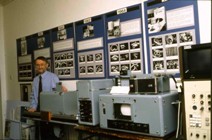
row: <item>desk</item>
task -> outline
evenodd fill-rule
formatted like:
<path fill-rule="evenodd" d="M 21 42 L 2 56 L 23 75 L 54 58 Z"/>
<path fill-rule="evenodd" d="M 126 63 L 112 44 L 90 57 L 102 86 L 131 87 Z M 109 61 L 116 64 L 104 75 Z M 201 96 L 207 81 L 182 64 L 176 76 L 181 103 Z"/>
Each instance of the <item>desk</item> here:
<path fill-rule="evenodd" d="M 162 138 L 160 137 L 147 136 L 145 135 L 135 134 L 123 132 L 116 131 L 112 130 L 102 129 L 100 127 L 96 126 L 89 126 L 79 125 L 74 127 L 75 130 L 79 131 L 78 140 L 84 140 L 88 139 L 92 137 L 98 137 L 98 139 L 102 140 L 102 138 L 108 138 L 108 140 L 119 140 L 123 139 L 134 140 L 172 140 L 176 139 L 174 137 L 175 133 L 173 133 Z M 86 137 L 83 137 L 83 133 L 87 134 Z"/>

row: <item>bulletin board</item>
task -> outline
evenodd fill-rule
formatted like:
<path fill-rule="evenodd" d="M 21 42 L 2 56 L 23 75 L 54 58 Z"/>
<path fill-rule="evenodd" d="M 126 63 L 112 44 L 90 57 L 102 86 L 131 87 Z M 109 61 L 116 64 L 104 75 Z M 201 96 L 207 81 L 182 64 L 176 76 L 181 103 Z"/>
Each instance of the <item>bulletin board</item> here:
<path fill-rule="evenodd" d="M 106 35 L 106 41 L 107 51 L 108 61 L 107 65 L 108 69 L 108 77 L 113 77 L 117 75 L 119 75 L 121 70 L 125 71 L 130 70 L 132 74 L 139 73 L 144 73 L 145 65 L 144 67 L 143 47 L 142 20 L 141 5 L 139 4 L 140 5 L 136 5 L 116 10 L 105 14 Z"/>
<path fill-rule="evenodd" d="M 86 18 L 82 20 L 62 25 L 54 28 L 21 38 L 17 39 L 18 75 L 18 81 L 31 81 L 36 74 L 33 62 L 38 56 L 45 56 L 48 60 L 50 65 L 48 69 L 58 75 L 61 80 L 82 79 L 112 78 L 120 74 L 120 71 L 130 70 L 132 75 L 139 73 L 156 73 L 167 73 L 179 75 L 179 65 L 178 48 L 181 46 L 187 46 L 200 43 L 199 30 L 197 1 L 173 0 L 149 0 L 144 2 L 143 11 L 141 4 L 126 7 L 100 15 Z"/>
<path fill-rule="evenodd" d="M 35 39 L 33 35 L 30 36 L 24 37 L 23 37 L 16 40 L 17 44 L 17 58 L 18 74 L 18 81 L 32 81 L 33 77 L 33 58 L 32 60 L 33 53 L 33 49 L 32 49 L 35 45 Z"/>
<path fill-rule="evenodd" d="M 105 78 L 106 74 L 106 69 L 105 64 L 106 66 L 105 49 L 105 33 L 104 19 L 102 15 L 92 17 L 79 21 L 75 23 L 76 35 L 77 55 L 78 73 L 78 77 L 79 79 L 88 78 Z"/>
<path fill-rule="evenodd" d="M 52 33 L 53 51 L 53 67 L 54 73 L 58 75 L 59 79 L 73 79 L 76 77 L 75 56 L 75 52 L 74 34 L 74 30 L 73 23 L 69 23 L 71 24 L 63 25 L 62 25 L 56 28 L 52 29 Z"/>
<path fill-rule="evenodd" d="M 151 0 L 144 2 L 144 13 L 146 38 L 148 61 L 148 73 L 166 73 L 175 75 L 179 75 L 179 63 L 178 48 L 181 46 L 187 46 L 198 43 L 200 42 L 199 31 L 198 14 L 197 1 L 192 1 L 194 0 L 188 1 L 164 0 Z"/>

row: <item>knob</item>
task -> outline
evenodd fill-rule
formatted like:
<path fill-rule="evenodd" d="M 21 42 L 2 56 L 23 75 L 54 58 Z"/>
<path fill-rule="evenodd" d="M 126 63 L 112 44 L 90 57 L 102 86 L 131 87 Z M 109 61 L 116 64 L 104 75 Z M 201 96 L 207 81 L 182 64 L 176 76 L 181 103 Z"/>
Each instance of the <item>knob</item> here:
<path fill-rule="evenodd" d="M 195 106 L 194 104 L 192 108 L 194 109 L 192 110 L 194 110 L 198 109 L 197 108 L 196 104 Z"/>
<path fill-rule="evenodd" d="M 204 105 L 204 101 L 200 101 L 201 106 L 203 103 Z"/>
<path fill-rule="evenodd" d="M 203 111 L 204 109 L 204 107 L 201 107 L 200 110 Z"/>
<path fill-rule="evenodd" d="M 192 98 L 195 98 L 195 94 L 192 94 Z"/>
<path fill-rule="evenodd" d="M 199 136 L 199 134 L 196 134 L 197 139 Z"/>
<path fill-rule="evenodd" d="M 200 98 L 203 98 L 203 94 L 202 95 L 201 93 Z"/>

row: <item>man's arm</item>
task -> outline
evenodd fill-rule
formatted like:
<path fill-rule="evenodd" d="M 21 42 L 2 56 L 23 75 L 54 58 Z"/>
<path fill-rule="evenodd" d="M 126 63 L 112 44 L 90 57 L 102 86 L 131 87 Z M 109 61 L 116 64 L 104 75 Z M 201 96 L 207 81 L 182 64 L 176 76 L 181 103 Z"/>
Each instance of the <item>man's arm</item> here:
<path fill-rule="evenodd" d="M 35 86 L 35 82 L 33 79 L 33 84 L 31 96 L 30 104 L 30 108 L 27 110 L 30 112 L 35 112 L 37 107 L 36 93 L 35 95 L 36 91 Z"/>

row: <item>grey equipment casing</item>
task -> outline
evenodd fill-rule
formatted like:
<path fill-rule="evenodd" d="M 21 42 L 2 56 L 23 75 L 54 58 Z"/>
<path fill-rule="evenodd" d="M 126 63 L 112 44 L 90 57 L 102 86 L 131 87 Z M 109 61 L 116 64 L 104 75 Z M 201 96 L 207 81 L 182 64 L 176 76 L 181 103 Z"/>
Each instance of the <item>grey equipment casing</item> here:
<path fill-rule="evenodd" d="M 99 95 L 109 93 L 111 89 L 114 84 L 112 79 L 102 79 L 98 80 L 81 80 L 77 82 L 78 98 L 79 119 L 79 124 L 92 125 L 98 125 L 99 123 Z"/>
<path fill-rule="evenodd" d="M 150 74 L 143 74 L 141 77 L 137 78 L 130 78 L 129 82 L 130 86 L 130 94 L 136 94 L 134 93 L 143 94 L 148 94 L 146 93 L 156 94 L 170 91 L 170 82 L 169 77 L 165 75 L 166 76 L 157 76 Z"/>
<path fill-rule="evenodd" d="M 73 119 L 77 119 L 78 114 L 77 103 L 77 93 L 76 91 L 72 91 L 65 93 L 60 92 L 56 91 L 52 91 L 50 92 L 41 92 L 40 99 L 40 110 L 43 111 L 48 111 L 52 113 L 52 115 L 60 115 L 69 116 L 73 118 Z"/>
<path fill-rule="evenodd" d="M 149 135 L 153 136 L 162 137 L 175 131 L 177 126 L 177 107 L 171 103 L 179 99 L 178 98 L 177 92 L 171 92 L 167 92 L 155 95 L 131 95 L 133 94 L 127 95 L 100 95 L 99 99 L 100 117 L 100 127 L 106 129 L 116 130 L 121 131 L 133 133 Z M 128 108 L 125 107 L 128 106 Z"/>

